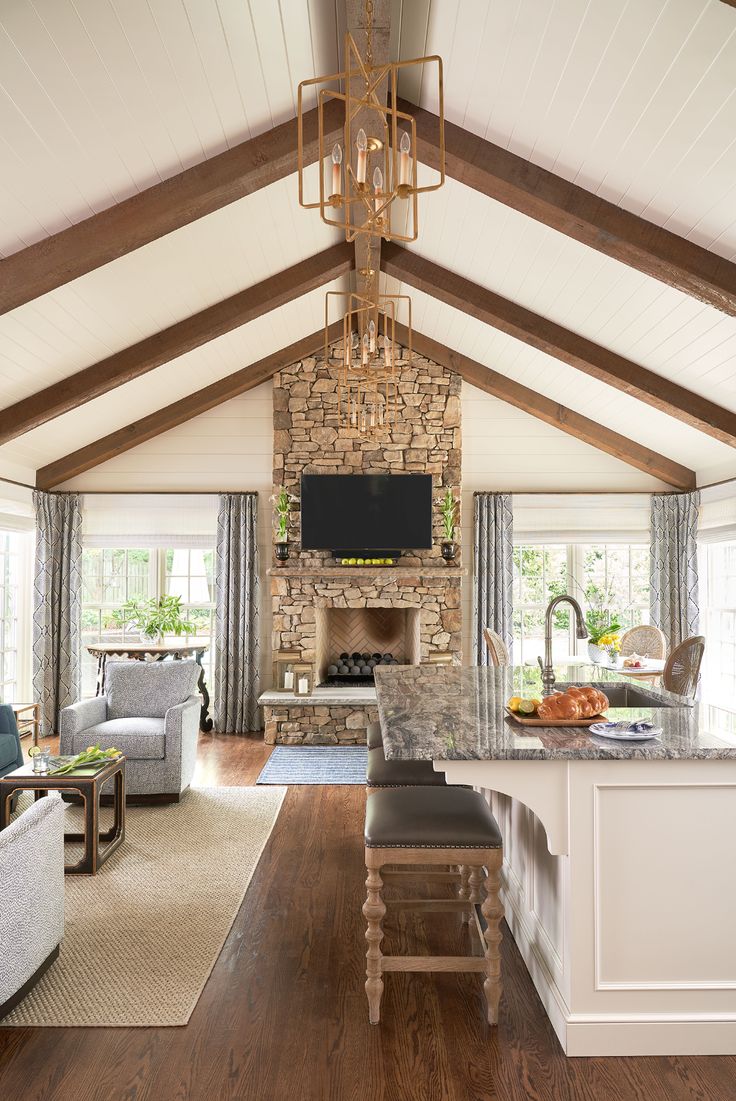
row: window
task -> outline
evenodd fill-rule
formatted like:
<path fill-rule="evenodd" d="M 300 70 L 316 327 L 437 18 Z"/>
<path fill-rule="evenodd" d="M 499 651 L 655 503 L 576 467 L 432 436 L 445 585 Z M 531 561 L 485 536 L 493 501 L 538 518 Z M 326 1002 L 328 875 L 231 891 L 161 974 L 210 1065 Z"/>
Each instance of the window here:
<path fill-rule="evenodd" d="M 515 662 L 533 662 L 544 653 L 544 618 L 547 605 L 554 596 L 567 593 L 579 600 L 584 611 L 597 604 L 615 613 L 624 629 L 649 620 L 649 550 L 646 545 L 610 544 L 521 544 L 514 547 L 514 622 Z M 568 605 L 564 606 L 553 615 L 552 649 L 554 659 L 559 660 L 580 651 L 581 643 L 576 639 Z"/>
<path fill-rule="evenodd" d="M 138 641 L 136 629 L 121 622 L 118 613 L 124 602 L 134 599 L 141 601 L 164 594 L 181 596 L 184 616 L 194 626 L 191 634 L 166 639 L 186 643 L 214 640 L 214 551 L 209 549 L 103 548 L 86 548 L 83 553 L 82 670 L 82 696 L 94 695 L 96 684 L 96 661 L 87 652 L 86 647 L 96 642 Z M 212 643 L 204 656 L 203 662 L 209 691 L 213 688 L 214 656 Z"/>
<path fill-rule="evenodd" d="M 736 541 L 726 541 L 707 544 L 703 549 L 701 560 L 701 602 L 703 609 L 701 630 L 707 641 L 704 657 L 702 676 L 705 698 L 724 707 L 734 708 L 736 699 Z"/>
<path fill-rule="evenodd" d="M 23 665 L 24 657 L 27 664 L 30 651 L 28 640 L 22 639 L 22 634 L 30 632 L 30 609 L 24 606 L 29 602 L 30 585 L 31 541 L 30 536 L 17 532 L 0 532 L 0 698 L 7 704 L 30 699 L 30 669 Z"/>

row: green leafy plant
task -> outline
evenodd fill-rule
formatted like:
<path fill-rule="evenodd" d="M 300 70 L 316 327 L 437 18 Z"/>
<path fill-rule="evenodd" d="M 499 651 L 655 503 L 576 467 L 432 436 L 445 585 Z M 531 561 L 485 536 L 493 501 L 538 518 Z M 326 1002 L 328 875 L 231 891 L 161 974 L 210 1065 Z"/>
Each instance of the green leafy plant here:
<path fill-rule="evenodd" d="M 451 489 L 448 487 L 441 503 L 441 512 L 442 518 L 444 539 L 448 542 L 454 541 L 457 518 L 457 503 Z"/>
<path fill-rule="evenodd" d="M 112 618 L 121 627 L 132 627 L 149 637 L 160 637 L 167 634 L 178 635 L 195 632 L 194 624 L 184 618 L 181 597 L 173 595 L 166 595 L 159 598 L 153 598 L 140 602 L 134 599 L 128 601 L 112 614 Z"/>
<path fill-rule="evenodd" d="M 620 631 L 622 626 L 618 619 L 617 615 L 607 610 L 589 608 L 585 614 L 585 621 L 588 632 L 588 641 L 595 645 L 599 645 L 602 638 L 616 634 Z"/>
<path fill-rule="evenodd" d="M 115 759 L 121 756 L 121 751 L 114 747 L 102 751 L 99 743 L 94 746 L 89 747 L 75 756 L 72 760 L 54 770 L 49 774 L 58 776 L 72 772 L 77 768 L 86 765 Z"/>
<path fill-rule="evenodd" d="M 275 530 L 274 534 L 276 542 L 287 542 L 289 525 L 290 496 L 284 488 L 280 488 L 282 489 L 272 498 L 274 502 Z"/>

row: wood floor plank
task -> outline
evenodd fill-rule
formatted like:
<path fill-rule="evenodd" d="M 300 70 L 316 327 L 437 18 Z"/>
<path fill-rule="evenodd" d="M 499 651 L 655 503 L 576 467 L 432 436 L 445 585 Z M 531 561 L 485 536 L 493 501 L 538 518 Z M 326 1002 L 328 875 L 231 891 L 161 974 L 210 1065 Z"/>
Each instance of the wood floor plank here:
<path fill-rule="evenodd" d="M 163 1029 L 0 1029 L 0 1094 L 29 1101 L 329 1101 L 733 1101 L 736 1057 L 567 1059 L 562 1052 L 523 963 L 505 926 L 502 947 L 504 989 L 498 1030 L 486 1025 L 481 977 L 470 974 L 387 974 L 380 1026 L 369 1026 L 364 991 L 364 879 L 362 827 L 365 794 L 361 787 L 290 787 L 281 813 L 219 959 L 187 1027 Z M 253 785 L 271 750 L 260 739 L 202 735 L 195 783 L 207 786 Z M 463 954 L 471 935 L 456 915 L 411 912 L 386 917 L 386 950 Z M 388 889 L 396 897 L 409 890 L 399 882 Z M 452 885 L 438 885 L 451 897 Z"/>

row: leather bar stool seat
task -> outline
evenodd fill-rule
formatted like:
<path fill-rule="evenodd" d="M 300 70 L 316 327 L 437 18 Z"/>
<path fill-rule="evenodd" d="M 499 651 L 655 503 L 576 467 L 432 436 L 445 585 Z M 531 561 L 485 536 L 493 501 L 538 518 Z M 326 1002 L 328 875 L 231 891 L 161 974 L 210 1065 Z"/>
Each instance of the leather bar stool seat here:
<path fill-rule="evenodd" d="M 377 721 L 370 724 L 367 728 L 367 745 L 369 750 L 383 747 L 382 735 L 380 722 Z"/>
<path fill-rule="evenodd" d="M 401 788 L 413 786 L 447 787 L 444 773 L 434 771 L 432 761 L 408 760 L 387 761 L 382 746 L 374 749 L 368 749 L 367 786 L 371 788 Z"/>
<path fill-rule="evenodd" d="M 367 796 L 365 827 L 366 899 L 362 910 L 367 923 L 366 940 L 368 944 L 365 986 L 371 1023 L 379 1023 L 384 973 L 392 971 L 417 972 L 483 972 L 488 1022 L 496 1024 L 501 993 L 500 928 L 504 910 L 500 900 L 500 871 L 503 859 L 502 838 L 496 821 L 481 793 L 466 788 L 416 786 L 374 791 Z M 485 919 L 485 928 L 477 927 L 485 955 L 392 955 L 382 952 L 383 921 L 388 905 L 401 909 L 459 912 L 464 922 L 471 923 L 478 903 Z M 431 881 L 448 879 L 447 873 L 430 871 L 427 865 L 453 866 L 461 870 L 451 877 L 458 881 L 457 898 L 411 898 L 386 901 L 383 896 L 384 883 L 399 878 L 420 877 L 425 885 Z M 486 896 L 481 895 L 484 880 Z"/>
<path fill-rule="evenodd" d="M 501 834 L 496 820 L 482 795 L 470 789 L 447 786 L 442 792 L 434 792 L 425 787 L 410 787 L 400 791 L 378 791 L 368 795 L 365 822 L 365 846 L 371 848 L 463 848 L 496 849 L 502 846 Z"/>

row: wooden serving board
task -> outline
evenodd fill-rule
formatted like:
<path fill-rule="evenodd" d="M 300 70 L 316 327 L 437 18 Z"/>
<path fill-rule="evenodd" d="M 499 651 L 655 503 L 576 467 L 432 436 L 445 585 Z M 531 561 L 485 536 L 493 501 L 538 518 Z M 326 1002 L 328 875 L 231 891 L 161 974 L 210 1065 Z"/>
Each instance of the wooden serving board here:
<path fill-rule="evenodd" d="M 593 716 L 585 719 L 567 720 L 541 719 L 535 716 L 524 716 L 506 707 L 505 710 L 507 715 L 520 725 L 534 727 L 575 727 L 579 728 L 584 727 L 590 727 L 592 724 L 606 720 L 605 714 Z"/>

